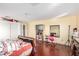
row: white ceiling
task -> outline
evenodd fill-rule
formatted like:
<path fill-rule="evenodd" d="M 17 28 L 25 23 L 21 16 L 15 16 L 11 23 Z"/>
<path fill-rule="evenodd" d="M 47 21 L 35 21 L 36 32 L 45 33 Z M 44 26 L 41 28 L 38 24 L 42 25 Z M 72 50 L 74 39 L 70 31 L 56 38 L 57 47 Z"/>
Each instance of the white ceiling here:
<path fill-rule="evenodd" d="M 70 15 L 78 15 L 79 13 L 79 4 L 77 3 L 58 3 L 60 4 L 56 3 L 0 3 L 0 17 L 3 17 L 8 16 L 17 20 L 24 21 L 32 20 L 37 19 L 37 20 L 40 19 L 46 19 L 51 18 L 60 17 L 68 15 L 72 16 Z"/>

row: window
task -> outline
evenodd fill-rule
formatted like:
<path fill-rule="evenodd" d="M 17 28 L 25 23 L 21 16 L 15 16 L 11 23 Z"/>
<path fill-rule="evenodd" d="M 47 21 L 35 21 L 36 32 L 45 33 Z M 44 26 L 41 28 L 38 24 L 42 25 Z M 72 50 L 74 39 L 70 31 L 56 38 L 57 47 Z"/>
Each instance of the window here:
<path fill-rule="evenodd" d="M 56 37 L 60 37 L 60 25 L 50 25 L 50 33 L 55 33 L 56 35 Z"/>
<path fill-rule="evenodd" d="M 20 27 L 21 23 L 16 22 L 18 23 L 14 22 L 2 21 L 0 21 L 0 40 L 11 39 L 15 39 L 19 36 L 17 35 L 21 35 L 21 28 L 20 30 L 21 26 Z"/>

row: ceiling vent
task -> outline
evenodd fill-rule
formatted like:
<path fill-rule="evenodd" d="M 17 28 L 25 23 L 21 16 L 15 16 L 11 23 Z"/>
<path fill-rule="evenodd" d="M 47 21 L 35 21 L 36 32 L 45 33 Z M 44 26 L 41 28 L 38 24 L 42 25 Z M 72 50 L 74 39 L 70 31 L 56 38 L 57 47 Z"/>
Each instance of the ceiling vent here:
<path fill-rule="evenodd" d="M 41 3 L 30 3 L 31 6 L 37 6 Z"/>

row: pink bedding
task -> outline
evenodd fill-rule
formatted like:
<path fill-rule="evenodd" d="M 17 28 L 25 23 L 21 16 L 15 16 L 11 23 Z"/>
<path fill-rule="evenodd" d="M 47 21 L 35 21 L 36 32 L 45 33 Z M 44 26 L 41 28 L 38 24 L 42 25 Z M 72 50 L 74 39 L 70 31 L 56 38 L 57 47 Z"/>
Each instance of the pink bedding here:
<path fill-rule="evenodd" d="M 31 47 L 32 49 L 32 45 L 31 44 L 27 44 L 29 45 L 24 45 L 26 46 L 22 47 L 18 50 L 13 51 L 10 55 L 11 56 L 18 56 L 22 54 L 23 52 L 28 51 Z"/>
<path fill-rule="evenodd" d="M 0 44 L 0 55 L 11 56 L 18 56 L 27 51 L 31 52 L 32 50 L 32 47 L 31 43 L 25 42 L 21 40 L 17 40 L 11 41 L 7 40 L 9 41 L 4 41 L 1 43 Z M 30 49 L 31 51 L 29 51 Z M 29 54 L 29 53 L 28 52 L 28 54 Z"/>

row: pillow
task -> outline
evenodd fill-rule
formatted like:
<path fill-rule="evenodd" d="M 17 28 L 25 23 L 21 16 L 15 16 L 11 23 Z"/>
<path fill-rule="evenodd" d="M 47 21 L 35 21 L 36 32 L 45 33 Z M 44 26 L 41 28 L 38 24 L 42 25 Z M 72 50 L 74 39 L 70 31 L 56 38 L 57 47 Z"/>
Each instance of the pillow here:
<path fill-rule="evenodd" d="M 10 44 L 12 44 L 12 48 L 14 49 L 11 50 L 18 50 L 20 47 L 20 43 L 18 41 L 14 41 Z"/>
<path fill-rule="evenodd" d="M 4 43 L 0 42 L 0 52 L 4 51 L 3 50 L 3 44 Z"/>
<path fill-rule="evenodd" d="M 8 51 L 7 50 L 5 47 L 3 42 L 0 42 L 0 55 L 6 55 L 4 54 Z"/>
<path fill-rule="evenodd" d="M 12 40 L 6 39 L 8 40 L 3 41 L 4 46 L 4 50 L 5 52 L 9 52 L 12 51 L 12 44 L 11 46 Z"/>
<path fill-rule="evenodd" d="M 14 42 L 11 43 L 12 49 L 12 51 L 16 50 L 16 47 Z"/>

